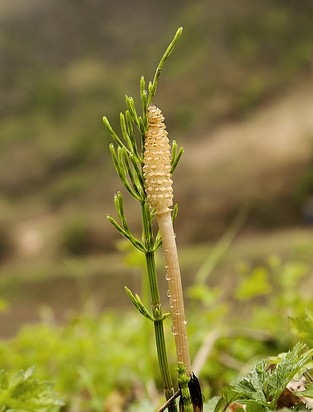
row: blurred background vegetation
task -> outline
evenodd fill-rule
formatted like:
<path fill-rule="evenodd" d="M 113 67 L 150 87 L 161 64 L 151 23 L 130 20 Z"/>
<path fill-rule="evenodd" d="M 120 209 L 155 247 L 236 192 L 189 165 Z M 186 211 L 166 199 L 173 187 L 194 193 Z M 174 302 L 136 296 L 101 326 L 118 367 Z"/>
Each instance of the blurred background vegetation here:
<path fill-rule="evenodd" d="M 182 262 L 187 284 L 192 284 L 193 275 L 210 253 L 213 245 L 228 229 L 235 216 L 243 210 L 248 211 L 235 246 L 219 266 L 217 273 L 232 276 L 239 261 L 247 261 L 254 266 L 275 252 L 284 259 L 300 259 L 312 269 L 313 263 L 311 257 L 313 209 L 313 102 L 312 98 L 313 30 L 313 3 L 309 0 L 268 0 L 253 2 L 247 0 L 177 1 L 168 2 L 75 0 L 16 1 L 0 3 L 0 50 L 1 68 L 0 87 L 2 98 L 0 104 L 0 271 L 1 303 L 0 332 L 3 337 L 13 336 L 24 322 L 46 317 L 47 306 L 52 307 L 56 319 L 67 319 L 69 311 L 76 311 L 91 304 L 96 310 L 131 307 L 123 292 L 123 285 L 137 286 L 141 284 L 138 257 L 133 257 L 105 218 L 106 213 L 113 214 L 113 195 L 121 187 L 113 169 L 108 149 L 110 140 L 102 124 L 102 116 L 106 115 L 117 129 L 119 111 L 124 110 L 124 93 L 138 99 L 138 81 L 141 74 L 151 80 L 158 60 L 178 27 L 184 26 L 183 36 L 165 67 L 155 103 L 162 108 L 170 135 L 186 150 L 175 177 L 175 197 L 180 207 L 176 228 L 178 242 L 183 252 Z M 135 205 L 129 200 L 127 207 L 130 224 L 140 230 L 139 216 Z M 126 263 L 121 261 L 119 253 L 124 253 Z"/>

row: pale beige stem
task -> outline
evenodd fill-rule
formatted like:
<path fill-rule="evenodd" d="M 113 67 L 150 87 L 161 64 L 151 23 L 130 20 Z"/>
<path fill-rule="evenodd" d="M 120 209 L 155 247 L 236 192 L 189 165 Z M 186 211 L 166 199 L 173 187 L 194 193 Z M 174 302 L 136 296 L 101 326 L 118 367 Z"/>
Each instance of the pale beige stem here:
<path fill-rule="evenodd" d="M 186 319 L 185 315 L 183 293 L 179 263 L 176 243 L 171 216 L 171 212 L 168 208 L 168 211 L 156 215 L 162 240 L 166 269 L 167 273 L 166 276 L 168 283 L 168 292 L 170 303 L 170 307 L 172 319 L 172 329 L 175 341 L 178 362 L 183 364 L 185 366 L 187 375 L 192 373 L 186 326 Z"/>

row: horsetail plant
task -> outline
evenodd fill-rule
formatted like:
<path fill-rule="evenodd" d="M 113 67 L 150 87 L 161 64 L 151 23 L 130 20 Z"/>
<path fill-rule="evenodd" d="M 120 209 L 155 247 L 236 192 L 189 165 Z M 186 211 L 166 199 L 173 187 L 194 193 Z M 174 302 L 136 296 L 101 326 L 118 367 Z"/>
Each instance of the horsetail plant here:
<path fill-rule="evenodd" d="M 123 184 L 130 195 L 140 202 L 142 219 L 142 234 L 141 238 L 136 237 L 129 228 L 124 209 L 122 192 L 116 194 L 114 200 L 119 222 L 110 215 L 108 219 L 118 231 L 132 243 L 134 247 L 145 255 L 146 265 L 151 301 L 150 311 L 139 296 L 133 293 L 126 287 L 126 292 L 139 312 L 154 323 L 155 338 L 159 365 L 163 383 L 166 401 L 160 411 L 167 409 L 171 412 L 178 412 L 175 399 L 180 395 L 180 411 L 189 412 L 197 412 L 202 411 L 202 396 L 198 380 L 192 372 L 188 343 L 182 286 L 174 231 L 172 223 L 177 214 L 177 206 L 173 206 L 172 174 L 178 163 L 183 152 L 182 148 L 178 149 L 175 140 L 170 147 L 162 112 L 151 102 L 156 93 L 159 77 L 164 63 L 171 53 L 182 32 L 182 28 L 179 28 L 159 63 L 152 82 L 150 81 L 147 89 L 144 77 L 140 78 L 140 93 L 142 114 L 138 115 L 133 98 L 126 96 L 126 112 L 120 114 L 120 125 L 122 138 L 114 131 L 107 118 L 102 119 L 115 144 L 110 144 L 110 150 L 114 166 Z M 162 243 L 163 245 L 168 284 L 171 313 L 163 313 L 158 284 L 155 261 L 155 253 Z M 164 327 L 164 321 L 170 314 L 172 319 L 172 329 L 176 347 L 179 390 L 175 391 L 171 377 L 165 342 Z M 156 217 L 160 231 L 155 235 L 152 222 Z M 139 139 L 136 138 L 135 131 L 139 132 Z"/>
<path fill-rule="evenodd" d="M 181 380 L 183 375 L 187 376 L 186 382 L 189 386 L 190 392 L 194 405 L 203 403 L 200 396 L 196 403 L 194 398 L 201 393 L 197 378 L 192 374 L 191 363 L 186 326 L 187 323 L 185 315 L 183 292 L 181 279 L 179 262 L 174 231 L 172 222 L 171 211 L 173 204 L 173 194 L 171 174 L 171 157 L 170 146 L 163 115 L 160 110 L 154 105 L 148 106 L 148 126 L 146 134 L 143 171 L 144 169 L 145 189 L 149 205 L 155 212 L 161 236 L 167 273 L 166 278 L 168 282 L 168 296 L 170 301 L 170 305 L 172 321 L 172 331 L 174 336 L 178 363 Z M 186 403 L 188 399 L 188 393 L 185 402 Z"/>

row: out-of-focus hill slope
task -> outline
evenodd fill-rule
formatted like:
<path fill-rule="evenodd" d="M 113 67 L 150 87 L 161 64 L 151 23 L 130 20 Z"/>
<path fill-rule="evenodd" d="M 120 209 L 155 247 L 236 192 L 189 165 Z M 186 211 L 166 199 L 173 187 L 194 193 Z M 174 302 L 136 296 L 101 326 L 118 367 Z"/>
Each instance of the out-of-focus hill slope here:
<path fill-rule="evenodd" d="M 209 220 L 197 219 L 193 222 L 194 233 L 208 233 L 221 228 L 221 216 L 231 216 L 242 207 L 249 207 L 253 220 L 259 221 L 265 227 L 276 227 L 291 222 L 304 222 L 313 218 L 312 187 L 313 137 L 313 82 L 305 82 L 260 108 L 244 121 L 228 123 L 215 129 L 209 136 L 205 135 L 195 142 L 187 141 L 185 147 L 187 154 L 182 163 L 179 177 L 187 189 L 181 196 L 191 207 L 183 209 L 187 220 L 195 216 L 209 215 Z M 194 197 L 194 202 L 189 201 Z"/>
<path fill-rule="evenodd" d="M 288 223 L 299 218 L 302 203 L 312 188 L 309 161 L 312 149 L 301 144 L 310 134 L 309 112 L 312 55 L 313 33 L 313 5 L 312 1 L 270 0 L 259 3 L 242 0 L 236 2 L 225 0 L 162 3 L 88 0 L 69 2 L 50 0 L 43 2 L 17 0 L 13 2 L 2 2 L 0 6 L 0 53 L 1 67 L 0 88 L 2 98 L 0 104 L 0 227 L 3 239 L 15 238 L 21 226 L 28 222 L 44 234 L 55 248 L 74 233 L 74 238 L 94 239 L 82 246 L 82 250 L 92 250 L 97 244 L 102 248 L 111 244 L 112 233 L 103 222 L 104 211 L 112 212 L 112 194 L 121 187 L 114 174 L 107 148 L 109 139 L 100 120 L 105 113 L 116 126 L 119 112 L 124 109 L 124 93 L 137 97 L 139 76 L 143 74 L 150 79 L 161 55 L 179 25 L 185 26 L 183 36 L 165 67 L 156 101 L 165 114 L 170 135 L 186 146 L 186 155 L 177 172 L 176 197 L 181 202 L 181 215 L 188 217 L 192 209 L 196 211 L 197 225 L 192 217 L 184 222 L 186 241 L 200 240 L 221 232 L 245 199 L 252 205 L 254 221 L 263 224 Z M 183 204 L 192 194 L 197 200 L 193 206 Z M 138 220 L 130 208 L 130 219 L 135 225 Z M 280 159 L 287 150 L 290 156 L 290 162 Z M 8 240 L 1 248 L 10 248 Z"/>

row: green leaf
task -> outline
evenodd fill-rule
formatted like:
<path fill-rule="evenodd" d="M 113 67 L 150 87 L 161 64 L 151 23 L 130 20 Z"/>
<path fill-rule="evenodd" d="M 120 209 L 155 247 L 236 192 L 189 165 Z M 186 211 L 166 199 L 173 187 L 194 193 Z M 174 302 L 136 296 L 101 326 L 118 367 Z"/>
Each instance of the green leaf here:
<path fill-rule="evenodd" d="M 248 402 L 245 409 L 246 412 L 264 412 L 264 406 L 256 402 Z M 242 407 L 242 411 L 244 410 Z"/>
<path fill-rule="evenodd" d="M 302 397 L 313 398 L 313 383 L 306 385 L 306 389 L 303 391 L 299 391 L 295 392 L 296 395 Z"/>
<path fill-rule="evenodd" d="M 207 306 L 212 305 L 216 305 L 222 293 L 221 289 L 218 287 L 208 287 L 207 285 L 199 284 L 195 284 L 189 288 L 188 291 L 188 297 L 198 302 L 200 302 L 206 305 Z"/>
<path fill-rule="evenodd" d="M 216 412 L 219 410 L 218 406 L 222 398 L 219 396 L 215 396 L 209 400 L 205 403 L 204 402 L 203 408 L 203 412 Z"/>
<path fill-rule="evenodd" d="M 290 323 L 292 331 L 301 338 L 312 347 L 313 345 L 313 314 L 308 312 L 307 313 L 295 318 L 289 318 Z"/>
<path fill-rule="evenodd" d="M 283 269 L 283 273 L 281 277 L 280 276 L 282 288 L 283 287 L 288 290 L 289 289 L 295 287 L 299 284 L 299 282 L 305 275 L 307 271 L 307 267 L 304 263 L 298 262 L 290 262 L 285 264 L 282 268 Z"/>
<path fill-rule="evenodd" d="M 255 403 L 262 406 L 267 410 L 274 410 L 276 406 L 277 401 L 285 388 L 291 380 L 297 373 L 301 373 L 305 370 L 305 366 L 311 361 L 313 350 L 305 351 L 306 346 L 299 342 L 293 349 L 284 355 L 276 366 L 272 367 L 268 360 L 263 360 L 257 363 L 254 369 L 246 376 L 237 381 L 228 388 L 233 395 L 235 400 L 248 406 L 254 411 L 257 406 Z"/>
<path fill-rule="evenodd" d="M 297 373 L 301 373 L 306 365 L 311 361 L 313 350 L 309 350 L 305 352 L 306 346 L 305 344 L 298 342 L 292 350 L 286 353 L 286 354 L 278 364 L 273 373 L 273 378 L 277 380 L 276 384 L 278 391 L 282 392 L 285 388 L 289 382 Z M 274 375 L 277 374 L 277 376 Z"/>
<path fill-rule="evenodd" d="M 241 392 L 238 391 L 235 387 L 236 386 L 229 385 L 222 387 L 222 398 L 225 400 L 226 404 L 227 405 L 228 405 L 233 402 L 241 396 Z M 223 410 L 225 410 L 224 407 Z"/>
<path fill-rule="evenodd" d="M 52 382 L 40 381 L 33 378 L 34 367 L 31 367 L 25 371 L 20 371 L 10 376 L 4 371 L 0 371 L 0 380 L 1 384 L 0 395 L 0 407 L 4 410 L 13 410 L 34 411 L 49 407 L 60 407 L 64 405 L 63 401 L 60 400 L 58 394 L 54 391 Z"/>
<path fill-rule="evenodd" d="M 242 281 L 235 292 L 236 298 L 240 300 L 247 300 L 257 296 L 262 295 L 268 294 L 273 290 L 268 280 L 268 271 L 263 267 L 257 267 L 247 278 Z"/>

